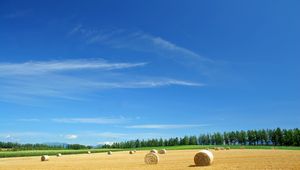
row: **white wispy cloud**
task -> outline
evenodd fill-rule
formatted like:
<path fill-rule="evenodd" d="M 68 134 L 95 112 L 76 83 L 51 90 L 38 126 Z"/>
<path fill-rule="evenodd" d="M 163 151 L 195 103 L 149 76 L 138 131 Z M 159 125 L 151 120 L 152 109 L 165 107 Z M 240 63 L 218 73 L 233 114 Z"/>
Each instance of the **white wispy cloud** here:
<path fill-rule="evenodd" d="M 127 136 L 128 134 L 123 133 L 107 132 L 104 132 L 100 133 L 90 133 L 89 135 L 94 137 L 103 138 L 123 138 Z"/>
<path fill-rule="evenodd" d="M 11 137 L 11 135 L 7 135 L 6 134 L 5 139 L 10 139 Z"/>
<path fill-rule="evenodd" d="M 77 139 L 78 137 L 78 135 L 73 134 L 72 134 L 65 135 L 65 138 L 68 139 Z"/>
<path fill-rule="evenodd" d="M 132 74 L 121 72 L 125 69 L 147 66 L 145 62 L 132 63 L 116 62 L 112 63 L 101 59 L 77 59 L 78 60 L 42 61 L 30 61 L 22 63 L 0 63 L 0 90 L 1 92 L 0 101 L 11 101 L 24 104 L 25 102 L 34 103 L 45 97 L 57 98 L 71 100 L 80 100 L 91 92 L 99 91 L 107 89 L 122 88 L 151 88 L 174 85 L 183 86 L 202 86 L 205 84 L 194 82 L 170 78 L 158 77 L 147 77 L 146 75 Z"/>
<path fill-rule="evenodd" d="M 152 87 L 150 86 L 154 87 L 159 86 L 176 85 L 191 86 L 203 86 L 205 85 L 201 83 L 197 83 L 186 81 L 179 80 L 167 79 L 163 79 L 165 80 L 155 81 L 144 81 L 135 83 L 135 85 L 139 85 L 147 87 Z"/>
<path fill-rule="evenodd" d="M 81 25 L 78 25 L 69 32 L 69 35 L 74 35 L 78 34 L 82 36 L 88 44 L 95 43 L 103 44 L 108 45 L 115 48 L 126 48 L 138 51 L 145 51 L 154 53 L 159 54 L 164 57 L 167 57 L 181 63 L 186 64 L 196 63 L 196 65 L 203 64 L 210 64 L 215 62 L 213 60 L 202 56 L 195 52 L 191 50 L 176 44 L 161 37 L 152 35 L 141 31 L 132 32 L 121 29 L 113 29 L 109 30 L 101 29 L 94 29 L 86 28 Z"/>
<path fill-rule="evenodd" d="M 193 128 L 209 126 L 208 124 L 143 124 L 141 125 L 135 125 L 127 126 L 127 128 L 142 129 L 178 129 Z"/>
<path fill-rule="evenodd" d="M 155 138 L 159 138 L 168 136 L 169 135 L 158 133 L 131 133 L 113 132 L 85 132 L 84 134 L 83 132 L 81 136 L 89 138 L 98 138 L 102 140 L 118 141 L 125 140 L 143 139 Z"/>
<path fill-rule="evenodd" d="M 101 142 L 97 142 L 98 145 L 111 145 L 115 142 L 111 141 L 105 141 Z"/>
<path fill-rule="evenodd" d="M 29 132 L 31 131 L 27 132 L 2 132 L 0 133 L 0 137 L 5 138 L 19 138 L 24 137 L 28 138 L 31 137 L 29 138 L 36 137 L 49 137 L 53 136 L 52 134 L 41 132 Z"/>
<path fill-rule="evenodd" d="M 40 74 L 52 72 L 63 71 L 69 71 L 89 69 L 98 69 L 109 70 L 122 69 L 134 67 L 143 66 L 147 64 L 145 63 L 109 63 L 103 60 L 99 59 L 86 60 L 80 59 L 78 60 L 73 60 L 51 61 L 42 61 L 44 62 L 33 61 L 22 63 L 0 63 L 0 74 L 3 75 L 13 75 L 11 74 L 25 75 Z"/>
<path fill-rule="evenodd" d="M 0 142 L 1 140 L 3 141 L 18 142 L 25 143 L 29 142 L 30 143 L 40 143 L 52 141 L 59 141 L 70 140 L 74 140 L 79 138 L 79 135 L 75 133 L 65 134 L 60 134 L 51 132 L 47 132 L 29 131 L 11 131 L 7 132 L 0 132 Z"/>
<path fill-rule="evenodd" d="M 157 49 L 160 49 L 160 52 L 167 55 L 171 54 L 171 57 L 186 57 L 190 59 L 195 61 L 196 60 L 203 62 L 212 62 L 214 61 L 210 59 L 202 56 L 193 51 L 183 47 L 177 45 L 160 37 L 156 37 L 148 34 L 142 34 L 141 36 L 140 34 L 140 38 L 150 42 L 154 45 L 153 46 L 157 47 Z"/>
<path fill-rule="evenodd" d="M 104 88 L 149 88 L 154 87 L 169 86 L 173 85 L 186 86 L 204 86 L 205 84 L 179 80 L 169 79 L 155 78 L 152 80 L 142 80 L 130 82 L 107 82 L 103 83 L 103 82 L 93 84 L 94 86 Z"/>
<path fill-rule="evenodd" d="M 114 124 L 123 123 L 128 121 L 128 119 L 121 117 L 119 118 L 58 118 L 52 119 L 53 122 L 60 123 L 76 123 L 93 124 Z"/>
<path fill-rule="evenodd" d="M 111 144 L 114 142 L 139 139 L 163 138 L 167 138 L 172 137 L 170 134 L 154 133 L 133 133 L 115 132 L 103 131 L 105 132 L 80 131 L 76 131 L 71 133 L 61 134 L 57 133 L 39 132 L 28 132 L 20 131 L 18 132 L 0 132 L 0 140 L 5 141 L 18 142 L 25 143 L 29 142 L 31 143 L 35 142 L 42 143 L 51 141 L 66 142 L 70 142 L 70 140 L 78 140 L 78 142 L 87 141 L 92 141 L 96 142 L 93 144 Z"/>

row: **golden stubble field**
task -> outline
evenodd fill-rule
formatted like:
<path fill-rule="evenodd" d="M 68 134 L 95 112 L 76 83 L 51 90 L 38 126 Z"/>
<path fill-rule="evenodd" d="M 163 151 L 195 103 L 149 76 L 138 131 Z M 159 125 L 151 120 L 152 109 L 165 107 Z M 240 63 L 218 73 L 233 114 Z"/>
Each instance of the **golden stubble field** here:
<path fill-rule="evenodd" d="M 148 151 L 137 151 L 137 153 L 131 155 L 127 152 L 115 152 L 111 155 L 107 155 L 106 153 L 86 154 L 76 155 L 64 155 L 60 157 L 51 156 L 49 161 L 41 162 L 39 157 L 8 158 L 0 159 L 0 170 L 107 170 L 123 169 L 126 170 L 142 170 L 146 169 L 161 170 L 182 170 L 187 169 L 191 170 L 200 169 L 214 169 L 218 170 L 235 169 L 240 169 L 244 170 L 251 169 L 280 169 L 284 170 L 293 169 L 293 170 L 300 169 L 300 151 L 284 150 L 230 150 L 212 151 L 215 159 L 213 165 L 206 167 L 195 167 L 193 160 L 194 156 L 197 152 L 197 150 L 172 150 L 174 151 L 169 151 L 164 155 L 160 155 L 160 162 L 156 165 L 146 165 L 144 162 L 144 156 Z"/>

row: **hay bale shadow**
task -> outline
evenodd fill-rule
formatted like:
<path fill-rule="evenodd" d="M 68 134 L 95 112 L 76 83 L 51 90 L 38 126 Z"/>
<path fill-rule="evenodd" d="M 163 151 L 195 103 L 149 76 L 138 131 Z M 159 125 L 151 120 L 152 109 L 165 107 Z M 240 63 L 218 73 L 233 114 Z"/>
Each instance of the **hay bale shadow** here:
<path fill-rule="evenodd" d="M 208 166 L 195 165 L 190 165 L 188 167 L 194 168 L 193 167 L 195 168 L 196 167 L 206 167 Z"/>

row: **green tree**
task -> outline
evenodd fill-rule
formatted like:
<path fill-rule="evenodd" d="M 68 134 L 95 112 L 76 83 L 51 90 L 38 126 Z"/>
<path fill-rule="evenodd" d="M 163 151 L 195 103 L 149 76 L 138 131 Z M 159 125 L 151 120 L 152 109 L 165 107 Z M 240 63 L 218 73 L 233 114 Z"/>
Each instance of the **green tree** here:
<path fill-rule="evenodd" d="M 277 128 L 275 131 L 275 142 L 276 144 L 274 145 L 280 145 L 280 147 L 283 143 L 283 134 L 280 128 Z"/>
<path fill-rule="evenodd" d="M 224 139 L 221 133 L 218 132 L 214 134 L 215 138 L 215 141 L 216 145 L 223 145 L 224 143 Z"/>
<path fill-rule="evenodd" d="M 246 132 L 242 130 L 242 132 L 241 130 L 238 134 L 237 132 L 238 139 L 238 143 L 242 145 L 246 145 L 247 139 L 247 133 Z"/>
<path fill-rule="evenodd" d="M 195 136 L 190 136 L 189 141 L 189 145 L 197 145 L 197 137 Z"/>
<path fill-rule="evenodd" d="M 227 132 L 224 132 L 223 135 L 225 144 L 228 145 L 230 144 L 229 135 Z"/>
<path fill-rule="evenodd" d="M 237 141 L 237 139 L 234 131 L 230 132 L 229 133 L 229 140 L 231 145 L 235 145 Z"/>

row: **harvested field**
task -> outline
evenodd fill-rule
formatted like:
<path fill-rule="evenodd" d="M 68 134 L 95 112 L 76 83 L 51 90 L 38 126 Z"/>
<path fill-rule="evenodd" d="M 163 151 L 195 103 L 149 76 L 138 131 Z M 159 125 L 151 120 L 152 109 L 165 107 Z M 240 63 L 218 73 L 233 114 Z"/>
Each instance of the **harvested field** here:
<path fill-rule="evenodd" d="M 0 170 L 79 170 L 120 169 L 130 170 L 153 169 L 158 169 L 165 170 L 170 169 L 174 170 L 191 169 L 215 169 L 219 170 L 228 169 L 293 169 L 300 169 L 300 151 L 294 150 L 250 150 L 244 149 L 240 150 L 237 149 L 233 150 L 225 150 L 217 151 L 211 150 L 214 155 L 214 161 L 212 165 L 207 167 L 194 167 L 194 155 L 200 150 L 171 150 L 167 152 L 169 154 L 159 155 L 160 162 L 156 165 L 148 165 L 144 163 L 144 156 L 150 151 L 141 151 L 129 156 L 128 151 L 120 152 L 114 152 L 114 154 L 109 156 L 105 153 L 86 154 L 78 155 L 65 155 L 62 157 L 50 156 L 49 161 L 43 162 L 40 161 L 40 157 L 0 158 Z"/>

